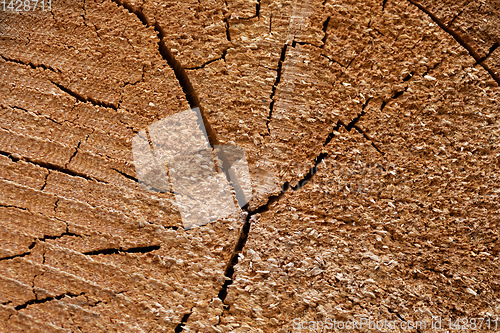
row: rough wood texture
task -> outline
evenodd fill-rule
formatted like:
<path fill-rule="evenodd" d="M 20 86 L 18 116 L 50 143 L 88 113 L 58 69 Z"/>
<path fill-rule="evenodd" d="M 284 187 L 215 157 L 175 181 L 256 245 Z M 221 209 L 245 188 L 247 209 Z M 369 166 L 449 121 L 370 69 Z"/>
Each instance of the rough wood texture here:
<path fill-rule="evenodd" d="M 497 1 L 376 0 L 364 1 L 219 0 L 183 1 L 87 0 L 83 1 L 52 1 L 52 11 L 0 12 L 0 330 L 7 332 L 109 332 L 292 332 L 301 323 L 358 318 L 404 322 L 424 321 L 429 332 L 432 316 L 448 319 L 483 317 L 500 321 L 500 178 L 500 75 L 500 12 Z M 189 108 L 200 107 L 211 143 L 237 145 L 245 150 L 252 179 L 253 199 L 240 214 L 185 231 L 171 193 L 148 192 L 138 184 L 132 152 L 132 138 L 151 123 Z"/>

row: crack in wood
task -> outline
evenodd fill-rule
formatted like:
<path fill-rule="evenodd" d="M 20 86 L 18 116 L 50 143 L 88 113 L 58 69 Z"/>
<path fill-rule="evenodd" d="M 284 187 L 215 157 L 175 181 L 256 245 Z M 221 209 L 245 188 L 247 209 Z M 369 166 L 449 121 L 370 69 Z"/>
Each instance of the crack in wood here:
<path fill-rule="evenodd" d="M 187 313 L 183 315 L 183 316 L 180 323 L 177 325 L 174 331 L 175 333 L 179 333 L 183 331 L 184 327 L 192 313 L 194 308 L 191 308 L 190 312 Z"/>
<path fill-rule="evenodd" d="M 12 259 L 24 257 L 31 254 L 31 251 L 27 251 L 29 252 L 23 252 L 25 253 L 9 256 L 0 258 L 0 261 L 12 260 Z"/>
<path fill-rule="evenodd" d="M 253 210 L 245 209 L 246 216 L 245 221 L 240 231 L 239 237 L 225 270 L 226 281 L 225 282 L 219 291 L 218 297 L 223 302 L 224 302 L 228 292 L 228 288 L 233 282 L 234 268 L 238 261 L 239 254 L 243 251 L 245 245 L 248 238 L 251 226 L 251 220 L 253 216 L 268 211 L 273 204 L 279 201 L 290 188 L 295 192 L 307 184 L 317 172 L 319 164 L 326 158 L 329 156 L 328 153 L 321 152 L 315 159 L 314 166 L 309 169 L 309 171 L 295 186 L 291 187 L 289 182 L 285 182 L 282 186 L 281 192 L 275 195 L 270 196 L 266 203 Z M 363 133 L 356 124 L 364 113 L 364 110 L 371 99 L 370 97 L 362 106 L 362 112 L 347 125 L 340 120 L 338 120 L 336 124 L 323 143 L 323 147 L 327 146 L 335 136 L 338 131 L 341 127 L 347 128 L 349 132 L 352 127 L 362 134 L 367 140 L 371 141 L 366 134 Z M 376 147 L 372 141 L 372 145 L 380 154 L 384 155 L 377 146 Z"/>
<path fill-rule="evenodd" d="M 419 3 L 414 0 L 408 0 L 408 2 L 415 6 L 420 10 L 429 16 L 439 27 L 450 35 L 463 47 L 468 51 L 471 56 L 475 59 L 477 64 L 481 65 L 490 75 L 497 83 L 500 87 L 500 76 L 480 60 L 482 59 L 479 55 L 467 41 L 457 32 L 445 25 L 443 21 L 441 20 L 428 9 Z"/>
<path fill-rule="evenodd" d="M 26 302 L 15 307 L 14 308 L 19 311 L 20 310 L 25 309 L 27 306 L 37 304 L 41 304 L 55 300 L 60 300 L 67 296 L 68 297 L 72 298 L 81 296 L 85 294 L 84 292 L 78 293 L 80 294 L 76 294 L 69 292 L 57 296 L 42 298 L 44 299 L 33 299 Z"/>
<path fill-rule="evenodd" d="M 300 180 L 296 186 L 290 187 L 288 182 L 283 184 L 281 193 L 269 197 L 267 203 L 253 210 L 245 208 L 246 214 L 245 222 L 240 232 L 240 236 L 225 270 L 225 276 L 228 278 L 219 292 L 219 297 L 223 302 L 227 295 L 227 288 L 233 281 L 234 267 L 238 262 L 238 257 L 245 245 L 250 231 L 253 216 L 268 211 L 271 205 L 280 200 L 289 189 L 296 191 L 307 184 L 317 172 L 317 167 L 329 154 L 321 152 L 315 159 L 314 165 L 304 177 Z M 153 26 L 159 38 L 159 50 L 160 54 L 173 70 L 191 108 L 200 107 L 200 102 L 185 70 L 193 70 L 202 68 L 211 63 L 225 58 L 228 49 L 224 50 L 221 57 L 207 62 L 200 66 L 191 68 L 183 68 L 180 63 L 176 60 L 164 42 L 165 34 L 157 22 Z M 431 17 L 441 28 L 451 35 L 473 56 L 477 63 L 484 67 L 499 85 L 499 78 L 483 63 L 500 45 L 500 41 L 494 44 L 487 55 L 481 58 L 463 38 L 457 33 L 447 27 L 425 8 L 412 0 L 408 1 Z M 371 99 L 368 99 L 362 107 L 362 112 L 346 125 L 339 120 L 322 145 L 327 146 L 335 136 L 336 132 L 342 127 L 350 131 L 354 128 L 368 140 L 373 141 L 360 128 L 356 123 L 365 115 L 365 108 Z M 284 44 L 278 64 L 277 77 L 272 89 L 269 115 L 266 124 L 269 135 L 270 131 L 269 125 L 274 107 L 276 88 L 280 82 L 288 44 Z M 121 248 L 105 249 L 82 253 L 85 255 L 116 254 L 124 252 L 129 253 L 146 253 L 160 249 L 160 245 L 144 247 L 132 248 L 125 250 Z M 67 296 L 78 297 L 85 293 L 77 294 L 66 293 L 57 296 L 31 300 L 16 307 L 16 310 L 23 309 L 32 304 L 39 304 L 55 300 L 59 300 Z M 90 102 L 95 105 L 118 109 L 115 105 L 97 101 L 86 98 L 56 83 L 51 81 L 55 85 L 81 102 Z M 145 26 L 149 27 L 147 19 L 142 10 L 134 10 L 132 6 L 119 0 L 112 0 L 136 15 Z M 47 163 L 39 163 L 28 160 L 28 162 L 42 166 L 50 170 L 54 170 L 91 180 L 92 179 Z M 202 112 L 203 121 L 212 144 L 218 143 L 215 133 Z M 181 323 L 175 328 L 175 332 L 181 332 L 193 311 L 193 307 L 190 312 L 183 315 Z M 44 65 L 25 64 L 19 61 L 8 59 L 0 55 L 5 60 L 29 66 L 34 69 L 39 68 L 56 71 Z M 81 235 L 69 233 L 67 228 L 66 232 L 58 236 L 45 236 L 37 240 L 55 239 L 66 235 L 82 237 Z M 323 41 L 324 47 L 327 37 L 326 31 L 330 20 L 329 16 L 323 25 L 324 36 Z M 118 170 L 113 169 L 125 177 L 137 183 L 137 179 Z M 225 17 L 227 40 L 231 41 L 228 21 Z M 391 98 L 395 99 L 401 96 L 408 88 L 402 91 L 395 92 Z M 12 161 L 16 162 L 20 159 L 1 151 L 0 154 L 8 156 Z M 256 17 L 260 17 L 260 0 L 256 5 Z M 389 309 L 388 310 L 393 313 L 402 321 L 407 321 L 398 313 Z M 413 73 L 406 76 L 402 81 L 407 81 L 412 77 Z M 79 141 L 71 160 L 76 154 L 81 143 Z M 11 258 L 21 257 L 31 254 L 28 252 Z M 384 0 L 382 6 L 384 11 L 388 0 Z M 382 111 L 388 102 L 383 101 L 381 108 Z M 29 246 L 30 250 L 35 246 L 36 240 Z M 373 146 L 379 153 L 384 154 L 376 147 L 372 141 Z M 354 57 L 347 66 L 348 68 L 356 57 Z M 328 56 L 321 54 L 332 61 Z"/>
<path fill-rule="evenodd" d="M 388 311 L 393 314 L 397 316 L 395 317 L 399 317 L 397 318 L 404 322 L 407 322 L 407 320 L 402 317 L 398 312 L 391 309 L 392 308 L 387 307 Z M 415 330 L 418 332 L 416 333 L 421 333 L 423 332 L 419 329 L 415 327 Z"/>
<path fill-rule="evenodd" d="M 497 41 L 491 46 L 489 52 L 483 57 L 479 59 L 476 63 L 477 64 L 481 64 L 489 58 L 500 46 L 500 41 Z"/>
<path fill-rule="evenodd" d="M 54 80 L 49 80 L 50 82 L 69 95 L 73 97 L 77 100 L 83 103 L 89 102 L 95 106 L 102 107 L 110 108 L 116 110 L 114 111 L 118 110 L 118 106 L 110 102 L 99 101 L 89 96 L 84 96 L 60 84 L 53 81 Z"/>
<path fill-rule="evenodd" d="M 225 62 L 225 58 L 229 49 L 230 48 L 228 48 L 224 50 L 221 56 L 221 57 L 210 60 L 199 66 L 193 67 L 186 67 L 185 70 L 196 70 L 204 68 L 208 65 L 212 63 L 220 60 L 224 60 Z"/>
<path fill-rule="evenodd" d="M 276 79 L 273 85 L 272 90 L 270 97 L 271 101 L 270 103 L 268 119 L 267 120 L 266 125 L 268 132 L 267 136 L 268 135 L 270 135 L 270 130 L 269 125 L 271 120 L 275 102 L 275 99 L 274 99 L 278 84 L 280 83 L 282 72 L 283 64 L 285 60 L 288 43 L 285 43 L 282 49 L 279 61 L 278 62 Z"/>
<path fill-rule="evenodd" d="M 35 238 L 35 239 L 28 247 L 28 251 L 21 254 L 14 255 L 6 257 L 0 258 L 0 261 L 10 260 L 15 258 L 19 258 L 27 256 L 31 254 L 31 251 L 35 246 L 38 240 L 40 242 L 44 242 L 47 240 L 53 240 L 61 238 L 65 236 L 83 238 L 83 236 L 75 233 L 69 232 L 69 225 L 67 222 L 63 221 L 62 222 L 66 223 L 66 231 L 58 235 L 44 235 L 43 237 L 39 238 Z M 0 203 L 0 207 L 15 208 L 23 210 L 27 210 L 20 207 L 1 205 Z M 45 254 L 43 254 L 43 260 L 45 263 Z"/>
<path fill-rule="evenodd" d="M 81 253 L 84 255 L 88 255 L 91 256 L 103 254 L 104 255 L 116 254 L 125 253 L 149 253 L 160 249 L 160 246 L 156 245 L 152 245 L 152 246 L 141 247 L 137 247 L 125 249 L 121 248 L 123 247 L 117 248 L 110 248 L 104 249 L 85 252 Z"/>
<path fill-rule="evenodd" d="M 103 183 L 108 184 L 107 182 L 95 179 L 88 176 L 82 173 L 76 172 L 65 167 L 41 161 L 36 161 L 32 159 L 26 157 L 22 157 L 18 158 L 7 152 L 1 151 L 0 150 L 0 154 L 9 158 L 14 162 L 21 160 L 39 166 L 48 170 L 57 171 L 71 176 L 83 178 L 89 181 L 95 181 Z"/>
<path fill-rule="evenodd" d="M 21 65 L 27 66 L 33 69 L 37 69 L 42 68 L 40 69 L 48 70 L 55 73 L 60 73 L 60 71 L 53 68 L 49 66 L 42 64 L 38 64 L 38 65 L 31 62 L 24 62 L 20 60 L 15 59 L 6 57 L 2 55 L 0 55 L 0 59 L 1 57 L 4 61 Z"/>
<path fill-rule="evenodd" d="M 321 48 L 323 48 L 325 46 L 328 35 L 327 32 L 328 26 L 331 19 L 331 15 L 330 17 L 329 15 L 323 24 L 323 29 L 322 29 L 324 33 L 324 37 L 322 39 L 322 44 Z"/>

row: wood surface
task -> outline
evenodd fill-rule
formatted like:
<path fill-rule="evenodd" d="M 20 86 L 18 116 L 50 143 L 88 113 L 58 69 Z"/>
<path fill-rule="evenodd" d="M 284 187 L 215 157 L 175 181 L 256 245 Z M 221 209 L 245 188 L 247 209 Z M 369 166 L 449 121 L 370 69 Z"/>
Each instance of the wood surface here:
<path fill-rule="evenodd" d="M 0 11 L 0 332 L 295 332 L 299 323 L 358 318 L 395 321 L 402 333 L 401 323 L 424 321 L 430 333 L 433 315 L 445 323 L 460 318 L 489 318 L 500 322 L 500 3 L 495 0 L 301 0 L 92 0 L 74 1 L 52 0 L 51 10 Z M 137 133 L 160 119 L 199 106 L 211 143 L 237 145 L 245 150 L 254 191 L 250 203 L 235 215 L 198 227 L 185 229 L 171 193 L 147 192 L 138 182 L 132 151 L 132 140 Z M 480 331 L 496 331 L 492 323 Z"/>

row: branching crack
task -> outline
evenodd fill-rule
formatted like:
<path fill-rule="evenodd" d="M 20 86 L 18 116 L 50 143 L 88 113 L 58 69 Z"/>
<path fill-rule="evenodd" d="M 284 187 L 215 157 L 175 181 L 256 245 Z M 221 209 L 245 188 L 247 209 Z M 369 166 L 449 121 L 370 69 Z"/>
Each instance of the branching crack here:
<path fill-rule="evenodd" d="M 66 236 L 77 237 L 82 238 L 82 236 L 74 233 L 69 232 L 69 226 L 67 223 L 66 229 L 67 230 L 59 235 L 44 235 L 44 236 L 40 238 L 36 238 L 28 247 L 28 251 L 21 254 L 0 258 L 0 261 L 9 260 L 20 257 L 24 257 L 30 255 L 32 250 L 35 246 L 37 242 L 37 241 L 44 242 L 47 240 L 53 240 L 58 239 L 64 236 Z M 5 207 L 10 207 L 25 210 L 25 209 L 19 207 L 11 206 L 0 205 L 0 206 Z M 45 254 L 43 254 L 43 262 L 45 262 Z"/>
<path fill-rule="evenodd" d="M 130 4 L 124 1 L 118 0 L 112 0 L 117 4 L 123 7 L 136 16 L 142 23 L 145 27 L 153 27 L 159 39 L 158 48 L 159 53 L 162 57 L 169 65 L 173 70 L 191 108 L 199 107 L 199 100 L 189 79 L 184 69 L 179 62 L 175 59 L 173 55 L 166 45 L 164 41 L 166 34 L 157 21 L 153 26 L 148 21 L 146 15 L 142 12 L 141 8 L 135 8 Z"/>
<path fill-rule="evenodd" d="M 356 124 L 361 118 L 365 113 L 365 109 L 372 98 L 368 98 L 362 106 L 362 112 L 356 117 L 346 126 L 345 126 L 348 131 L 350 131 Z"/>
<path fill-rule="evenodd" d="M 86 15 L 87 17 L 86 7 L 86 0 L 84 0 L 83 3 L 82 7 L 83 11 L 83 14 L 80 15 L 82 16 L 84 25 L 88 28 L 90 28 L 88 24 L 87 23 Z M 93 25 L 93 29 L 94 29 L 96 34 L 99 39 L 99 40 L 103 41 L 102 40 L 98 32 L 97 28 L 94 23 Z"/>
<path fill-rule="evenodd" d="M 66 226 L 66 231 L 62 233 L 59 235 L 52 236 L 50 235 L 45 235 L 41 238 L 38 238 L 39 241 L 43 242 L 47 240 L 53 240 L 61 238 L 65 236 L 83 238 L 83 236 L 81 235 L 70 232 L 69 231 L 69 225 Z M 30 245 L 31 246 L 33 246 L 34 248 L 35 242 Z"/>
<path fill-rule="evenodd" d="M 195 67 L 185 68 L 187 70 L 195 70 L 199 69 L 204 68 L 208 65 L 214 62 L 221 60 L 225 60 L 226 55 L 229 48 L 228 48 L 224 50 L 221 56 L 221 57 L 207 61 L 207 62 L 199 66 Z"/>
<path fill-rule="evenodd" d="M 268 130 L 268 134 L 269 136 L 270 132 L 269 124 L 271 120 L 273 110 L 275 102 L 274 98 L 277 88 L 278 85 L 281 79 L 282 71 L 283 64 L 285 60 L 288 45 L 286 42 L 282 49 L 277 69 L 277 74 L 275 82 L 273 85 L 272 91 L 270 97 L 271 101 L 270 105 L 269 114 L 266 124 L 267 130 Z"/>
<path fill-rule="evenodd" d="M 203 124 L 210 144 L 213 147 L 220 144 L 216 134 L 207 118 L 201 105 L 197 94 L 185 70 L 179 62 L 175 58 L 164 42 L 165 36 L 165 32 L 156 21 L 154 28 L 159 38 L 159 52 L 162 57 L 169 65 L 173 70 L 176 77 L 182 89 L 191 108 L 191 109 L 198 108 L 200 111 L 201 119 L 199 119 L 200 125 Z M 229 161 L 225 153 L 221 150 L 218 156 L 222 161 L 224 170 L 227 170 L 231 167 Z M 233 186 L 236 191 L 240 190 L 238 182 L 234 180 L 232 180 Z M 224 173 L 228 181 L 231 181 L 228 171 Z"/>
<path fill-rule="evenodd" d="M 263 205 L 253 210 L 246 209 L 246 216 L 245 221 L 241 229 L 238 240 L 227 264 L 225 270 L 226 281 L 225 282 L 219 291 L 218 298 L 224 302 L 227 295 L 228 287 L 233 283 L 234 268 L 238 261 L 239 254 L 241 253 L 246 243 L 249 233 L 252 221 L 252 217 L 257 214 L 260 214 L 269 210 L 272 204 L 280 200 L 290 188 L 295 192 L 307 184 L 317 172 L 319 164 L 326 158 L 328 157 L 328 153 L 322 152 L 315 159 L 314 166 L 310 168 L 309 172 L 293 187 L 290 186 L 289 182 L 285 182 L 282 186 L 282 190 L 277 194 L 269 197 L 267 202 Z M 326 147 L 336 135 L 341 127 L 348 129 L 354 128 L 370 141 L 367 135 L 362 132 L 356 124 L 363 114 L 366 107 L 371 99 L 370 98 L 364 103 L 362 113 L 347 125 L 340 120 L 336 124 L 323 143 L 323 147 Z M 384 154 L 376 147 L 372 141 L 372 145 L 379 153 Z"/>
<path fill-rule="evenodd" d="M 349 132 L 353 127 L 358 133 L 362 134 L 365 139 L 371 142 L 372 147 L 379 153 L 382 155 L 385 155 L 385 153 L 381 151 L 379 147 L 374 143 L 373 139 L 368 136 L 357 124 L 361 118 L 365 114 L 365 110 L 367 106 L 372 98 L 368 98 L 365 102 L 362 107 L 362 112 L 347 125 L 343 125 Z M 399 92 L 395 94 L 392 98 L 396 98 L 400 96 L 407 88 L 402 92 Z M 384 101 L 383 103 L 382 101 L 381 111 L 382 111 L 387 103 Z M 395 97 L 393 97 L 397 95 L 399 96 Z"/>
<path fill-rule="evenodd" d="M 445 25 L 446 24 L 442 21 L 428 9 L 414 0 L 407 0 L 412 4 L 429 16 L 439 27 L 449 34 L 463 47 L 468 51 L 471 56 L 475 59 L 477 64 L 481 65 L 500 86 L 500 76 L 493 70 L 486 65 L 480 60 L 482 59 L 479 55 L 467 41 L 457 32 Z"/>
<path fill-rule="evenodd" d="M 50 171 L 57 171 L 73 177 L 79 177 L 87 180 L 105 184 L 110 184 L 105 181 L 92 178 L 84 174 L 80 173 L 55 165 L 49 163 L 32 161 L 32 160 L 25 157 L 18 158 L 6 152 L 0 151 L 0 154 L 9 158 L 14 162 L 21 160 L 41 167 L 46 169 Z M 137 181 L 132 177 L 115 169 L 112 169 L 120 173 L 124 176 L 132 180 Z M 173 226 L 161 226 L 167 229 L 176 230 L 180 227 Z M 54 206 L 54 213 L 58 213 L 56 212 L 57 206 L 60 199 L 57 199 Z M 19 207 L 0 205 L 1 206 L 18 208 L 23 210 L 30 211 L 28 209 Z M 158 193 L 163 191 L 157 190 Z M 56 217 L 52 216 L 54 218 L 61 220 Z M 150 224 L 155 225 L 154 222 Z M 60 220 L 64 222 L 66 221 Z"/>
<path fill-rule="evenodd" d="M 182 89 L 191 108 L 200 107 L 200 103 L 197 95 L 185 70 L 180 63 L 176 60 L 171 52 L 166 45 L 164 40 L 166 35 L 164 31 L 156 21 L 154 28 L 157 33 L 160 40 L 159 45 L 159 52 L 164 60 L 165 60 L 174 71 L 176 77 Z M 208 122 L 205 121 L 206 126 Z M 208 133 L 208 127 L 207 130 Z"/>
<path fill-rule="evenodd" d="M 358 133 L 362 134 L 365 139 L 371 142 L 372 147 L 379 153 L 382 155 L 384 155 L 386 154 L 382 151 L 380 149 L 374 142 L 372 138 L 367 135 L 359 126 L 355 125 L 353 125 L 353 127 Z"/>
<path fill-rule="evenodd" d="M 204 125 L 208 140 L 211 146 L 219 145 L 219 141 L 215 132 L 207 119 L 204 111 L 201 105 L 197 94 L 187 74 L 185 69 L 175 58 L 170 50 L 165 43 L 166 33 L 156 20 L 153 27 L 156 32 L 159 39 L 158 47 L 159 53 L 172 69 L 185 95 L 191 109 L 199 108 L 201 116 L 200 123 Z M 131 5 L 121 0 L 112 0 L 117 4 L 122 6 L 131 13 L 136 15 L 141 22 L 147 27 L 151 26 L 141 8 L 135 8 Z M 228 158 L 222 150 L 218 156 L 223 161 L 223 170 L 229 170 L 230 166 Z M 233 181 L 233 186 L 236 192 L 239 188 L 239 185 L 237 181 Z M 230 180 L 229 172 L 224 173 L 229 182 Z"/>
<path fill-rule="evenodd" d="M 365 45 L 362 50 L 353 57 L 345 68 L 348 69 L 354 61 L 359 55 L 363 53 L 363 52 L 366 47 Z"/>
<path fill-rule="evenodd" d="M 318 166 L 329 154 L 322 152 L 315 159 L 314 165 L 304 177 L 292 188 L 287 181 L 279 194 L 269 197 L 267 203 L 253 210 L 246 208 L 247 215 L 241 230 L 238 241 L 225 269 L 225 274 L 227 278 L 218 295 L 223 302 L 227 295 L 227 288 L 233 281 L 234 267 L 238 262 L 238 257 L 246 244 L 252 221 L 252 216 L 268 211 L 272 204 L 280 200 L 290 188 L 294 191 L 298 190 L 310 181 L 317 171 Z M 173 70 L 191 108 L 200 107 L 200 102 L 185 70 L 200 69 L 213 62 L 225 58 L 228 49 L 224 50 L 221 58 L 211 60 L 198 67 L 190 68 L 183 68 L 165 44 L 165 33 L 157 22 L 153 26 L 159 38 L 159 52 Z M 500 46 L 500 42 L 495 43 L 486 57 L 479 58 L 477 54 L 459 35 L 438 22 L 437 18 L 413 1 L 409 0 L 414 5 L 418 7 L 427 14 L 447 32 L 453 36 L 492 76 L 500 85 L 499 80 L 482 62 Z M 357 123 L 365 113 L 365 108 L 371 99 L 368 99 L 363 106 L 362 112 L 347 125 L 339 120 L 322 145 L 327 146 L 341 127 L 345 127 L 349 131 L 353 128 L 362 134 L 367 139 L 371 141 L 366 134 L 362 132 Z M 269 123 L 271 119 L 275 101 L 274 99 L 276 91 L 281 79 L 283 64 L 285 60 L 288 44 L 284 44 L 278 64 L 277 76 L 272 89 L 269 114 L 266 126 L 270 135 Z M 82 253 L 86 255 L 112 254 L 127 253 L 146 253 L 160 249 L 160 246 L 141 247 L 125 249 L 121 248 L 104 249 Z M 51 81 L 55 85 L 65 92 L 82 102 L 90 102 L 97 106 L 109 107 L 117 110 L 117 106 L 110 103 L 97 101 L 74 92 L 63 86 Z M 17 310 L 21 310 L 32 304 L 40 304 L 54 300 L 59 300 L 65 297 L 77 297 L 84 294 L 65 293 L 57 296 L 31 300 L 14 308 Z M 53 170 L 80 177 L 92 181 L 93 179 L 85 175 L 76 173 L 65 168 L 42 162 L 35 162 L 27 160 L 31 163 Z M 136 15 L 141 22 L 147 27 L 151 26 L 141 10 L 134 9 L 131 5 L 119 0 L 112 0 Z M 202 112 L 203 121 L 212 144 L 217 142 L 215 134 Z M 42 241 L 50 239 L 55 239 L 65 236 L 82 236 L 68 232 L 68 226 L 66 231 L 58 236 L 45 236 L 37 240 Z M 181 332 L 185 324 L 192 313 L 193 309 L 188 313 L 184 314 L 180 324 L 176 327 L 175 332 Z M 0 55 L 6 61 L 14 62 L 36 68 L 42 68 L 48 70 L 56 71 L 44 65 L 37 66 L 6 58 Z M 324 36 L 323 41 L 324 47 L 327 37 L 326 31 L 331 18 L 329 16 L 323 25 Z M 228 21 L 225 17 L 227 40 L 231 41 Z M 136 182 L 136 178 L 114 169 L 123 176 Z M 256 17 L 260 17 L 260 0 L 256 5 Z M 0 152 L 15 162 L 20 160 L 7 153 Z M 406 90 L 395 93 L 391 98 L 395 99 L 401 96 Z M 27 252 L 22 254 L 10 257 L 10 258 L 21 257 L 31 254 Z M 79 142 L 72 157 L 69 161 L 75 156 L 81 143 Z M 390 313 L 395 313 L 398 318 L 405 321 L 399 314 L 389 309 Z M 35 245 L 36 241 L 29 246 L 30 251 Z M 383 0 L 383 9 L 384 11 L 387 0 Z M 381 111 L 387 103 L 383 101 Z M 348 68 L 355 58 L 353 58 L 347 67 Z M 378 148 L 374 146 L 380 153 Z M 1 258 L 5 260 L 9 258 Z"/>
<path fill-rule="evenodd" d="M 396 99 L 400 97 L 408 90 L 409 86 L 406 86 L 403 90 L 394 92 L 394 93 L 391 97 L 391 99 Z M 382 102 L 381 106 L 380 111 L 383 111 L 386 106 L 387 106 L 388 102 L 389 101 L 382 101 Z M 402 81 L 406 80 L 406 81 L 410 79 L 408 78 L 407 80 L 406 78 Z M 411 76 L 410 77 L 411 79 Z"/>

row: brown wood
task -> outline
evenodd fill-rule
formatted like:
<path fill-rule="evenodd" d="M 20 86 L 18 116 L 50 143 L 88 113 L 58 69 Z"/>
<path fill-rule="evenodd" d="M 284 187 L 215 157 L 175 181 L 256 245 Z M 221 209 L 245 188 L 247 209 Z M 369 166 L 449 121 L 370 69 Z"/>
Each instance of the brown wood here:
<path fill-rule="evenodd" d="M 500 9 L 495 1 L 380 0 L 360 1 L 216 0 L 81 1 L 52 1 L 51 10 L 0 12 L 0 331 L 167 332 L 298 332 L 297 323 L 360 318 L 394 321 L 402 333 L 401 323 L 424 321 L 429 332 L 433 315 L 442 318 L 443 329 L 459 318 L 490 318 L 489 332 L 500 328 L 500 199 L 500 143 L 499 135 L 500 105 Z M 237 145 L 246 151 L 254 197 L 237 215 L 187 230 L 170 194 L 147 191 L 138 183 L 132 151 L 132 138 L 154 122 L 192 107 L 200 107 L 210 143 Z"/>

